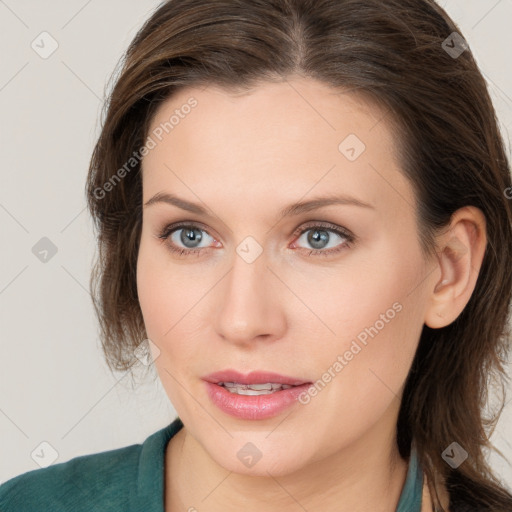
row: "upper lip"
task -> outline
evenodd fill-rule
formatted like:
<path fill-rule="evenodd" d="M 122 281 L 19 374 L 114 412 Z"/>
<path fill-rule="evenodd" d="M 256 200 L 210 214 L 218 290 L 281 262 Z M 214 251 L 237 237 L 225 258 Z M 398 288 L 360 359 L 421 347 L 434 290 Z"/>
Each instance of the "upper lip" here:
<path fill-rule="evenodd" d="M 272 372 L 262 371 L 253 371 L 247 374 L 243 374 L 235 370 L 227 369 L 212 373 L 203 377 L 203 380 L 217 384 L 221 382 L 233 382 L 243 384 L 253 384 L 274 383 L 291 385 L 295 386 L 311 382 L 305 380 Z"/>

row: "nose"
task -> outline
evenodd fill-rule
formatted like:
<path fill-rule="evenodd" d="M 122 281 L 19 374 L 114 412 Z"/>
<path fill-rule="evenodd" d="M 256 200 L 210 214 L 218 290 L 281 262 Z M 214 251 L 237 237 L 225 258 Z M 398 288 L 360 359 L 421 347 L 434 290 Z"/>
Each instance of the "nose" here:
<path fill-rule="evenodd" d="M 248 263 L 236 253 L 232 268 L 224 278 L 217 297 L 216 324 L 217 334 L 226 341 L 242 346 L 250 347 L 258 340 L 272 341 L 283 337 L 286 327 L 286 317 L 283 296 L 282 284 L 267 265 L 267 261 L 263 253 L 255 261 Z"/>

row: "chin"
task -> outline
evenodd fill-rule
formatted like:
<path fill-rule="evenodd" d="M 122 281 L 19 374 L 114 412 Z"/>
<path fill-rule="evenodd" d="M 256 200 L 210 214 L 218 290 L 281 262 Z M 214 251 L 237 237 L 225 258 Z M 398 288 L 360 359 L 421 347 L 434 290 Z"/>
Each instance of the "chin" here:
<path fill-rule="evenodd" d="M 307 458 L 304 452 L 299 453 L 290 443 L 277 438 L 273 443 L 263 438 L 259 441 L 252 435 L 245 435 L 229 441 L 225 444 L 220 443 L 213 446 L 206 446 L 214 461 L 228 471 L 243 475 L 268 478 L 270 475 L 278 477 L 290 474 L 299 470 L 305 465 Z"/>

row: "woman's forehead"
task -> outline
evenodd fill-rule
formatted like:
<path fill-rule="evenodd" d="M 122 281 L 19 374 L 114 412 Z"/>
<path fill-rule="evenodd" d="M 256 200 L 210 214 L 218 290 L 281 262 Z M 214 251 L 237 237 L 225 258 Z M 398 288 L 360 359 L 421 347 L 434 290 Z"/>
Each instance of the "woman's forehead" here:
<path fill-rule="evenodd" d="M 364 103 L 356 95 L 335 93 L 327 86 L 311 79 L 261 85 L 250 94 L 234 95 L 220 88 L 184 89 L 161 105 L 150 126 L 149 137 L 154 138 L 155 146 L 143 159 L 144 203 L 157 192 L 180 189 L 190 196 L 183 183 L 199 194 L 232 197 L 236 191 L 244 191 L 248 200 L 285 203 L 273 197 L 300 198 L 310 189 L 309 195 L 327 195 L 333 192 L 343 193 L 380 207 L 378 203 L 397 201 L 399 195 L 408 199 L 410 206 L 414 203 L 412 192 L 397 163 L 394 138 L 381 111 L 374 106 Z M 197 103 L 193 109 L 185 108 L 192 98 Z"/>

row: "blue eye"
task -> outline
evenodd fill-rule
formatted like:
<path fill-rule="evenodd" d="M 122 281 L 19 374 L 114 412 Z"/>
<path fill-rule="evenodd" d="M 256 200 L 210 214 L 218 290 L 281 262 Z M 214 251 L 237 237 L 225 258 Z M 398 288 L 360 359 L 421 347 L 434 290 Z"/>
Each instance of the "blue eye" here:
<path fill-rule="evenodd" d="M 310 233 L 305 237 L 305 241 L 313 247 L 309 252 L 308 256 L 315 255 L 331 255 L 351 246 L 355 239 L 355 238 L 351 233 L 344 229 L 332 224 L 325 225 L 323 224 L 314 224 L 311 226 L 301 228 L 299 241 L 306 233 Z M 329 243 L 336 242 L 336 238 L 341 239 L 342 243 L 335 244 L 334 246 L 328 247 Z M 329 233 L 334 233 L 334 237 Z"/>
<path fill-rule="evenodd" d="M 169 249 L 173 252 L 179 253 L 180 255 L 185 254 L 198 253 L 203 249 L 207 249 L 208 247 L 201 248 L 196 245 L 200 244 L 207 236 L 214 240 L 206 231 L 197 225 L 193 224 L 182 224 L 180 225 L 176 225 L 166 226 L 162 232 L 157 237 L 167 242 Z M 178 243 L 182 244 L 186 247 L 181 248 L 177 245 Z M 206 237 L 202 235 L 206 233 Z"/>
<path fill-rule="evenodd" d="M 308 256 L 315 255 L 322 255 L 327 256 L 337 253 L 345 248 L 349 248 L 356 239 L 349 231 L 330 223 L 320 223 L 316 222 L 300 228 L 293 234 L 298 237 L 298 242 L 306 233 L 311 232 L 302 242 L 312 245 L 312 249 L 299 247 L 300 250 L 309 252 Z M 203 251 L 211 248 L 212 241 L 220 245 L 207 231 L 197 224 L 193 223 L 180 223 L 166 226 L 157 237 L 165 242 L 171 252 L 186 256 L 193 254 L 197 254 Z M 203 247 L 199 247 L 201 243 L 208 242 L 208 238 L 212 240 Z M 332 242 L 336 242 L 336 238 L 339 242 L 332 248 Z"/>

